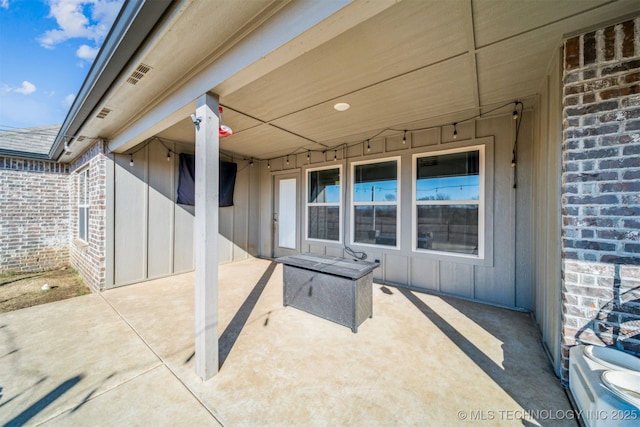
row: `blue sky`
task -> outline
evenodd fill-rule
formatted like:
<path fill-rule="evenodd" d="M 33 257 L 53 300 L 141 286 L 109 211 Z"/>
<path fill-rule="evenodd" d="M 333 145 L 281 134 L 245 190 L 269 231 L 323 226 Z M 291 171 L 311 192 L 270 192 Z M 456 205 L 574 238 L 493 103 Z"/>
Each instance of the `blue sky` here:
<path fill-rule="evenodd" d="M 441 177 L 422 179 L 418 179 L 416 184 L 417 200 L 479 200 L 480 196 L 480 184 L 479 175 L 468 175 L 464 176 Z"/>
<path fill-rule="evenodd" d="M 60 124 L 64 121 L 67 112 L 82 84 L 100 47 L 120 9 L 123 0 L 0 0 L 0 130 Z"/>

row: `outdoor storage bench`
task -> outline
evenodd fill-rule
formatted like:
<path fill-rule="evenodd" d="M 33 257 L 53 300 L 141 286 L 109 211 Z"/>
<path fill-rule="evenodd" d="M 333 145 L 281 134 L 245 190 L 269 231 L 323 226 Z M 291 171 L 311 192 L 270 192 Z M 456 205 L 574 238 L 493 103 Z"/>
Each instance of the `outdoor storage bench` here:
<path fill-rule="evenodd" d="M 359 325 L 368 318 L 372 317 L 372 293 L 373 271 L 380 263 L 348 259 L 339 257 L 332 257 L 307 254 L 301 254 L 278 258 L 275 260 L 283 264 L 283 284 L 284 306 L 291 306 L 350 328 L 355 334 Z"/>

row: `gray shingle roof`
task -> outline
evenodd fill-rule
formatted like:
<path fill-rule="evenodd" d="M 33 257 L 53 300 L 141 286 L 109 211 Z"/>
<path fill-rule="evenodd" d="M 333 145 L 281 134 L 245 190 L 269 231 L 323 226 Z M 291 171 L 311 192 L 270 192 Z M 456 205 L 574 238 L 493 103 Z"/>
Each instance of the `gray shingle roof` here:
<path fill-rule="evenodd" d="M 54 141 L 62 125 L 50 125 L 30 128 L 26 128 L 5 130 L 0 130 L 0 153 L 1 151 L 31 154 L 37 154 L 48 155 Z"/>

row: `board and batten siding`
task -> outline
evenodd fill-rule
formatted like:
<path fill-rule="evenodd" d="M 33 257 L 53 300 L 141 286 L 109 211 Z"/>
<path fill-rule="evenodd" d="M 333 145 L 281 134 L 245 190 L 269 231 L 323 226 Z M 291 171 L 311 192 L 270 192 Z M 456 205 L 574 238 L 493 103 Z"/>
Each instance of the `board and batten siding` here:
<path fill-rule="evenodd" d="M 133 154 L 134 165 L 130 166 L 130 155 L 115 155 L 112 187 L 114 195 L 112 210 L 113 222 L 113 252 L 107 267 L 112 269 L 114 279 L 110 286 L 119 286 L 190 271 L 194 270 L 194 207 L 177 204 L 178 168 L 178 155 L 173 153 L 167 158 L 167 148 L 158 141 L 154 141 Z M 239 161 L 234 196 L 234 206 L 219 208 L 219 263 L 225 263 L 248 258 L 255 254 L 255 227 L 250 227 L 249 220 L 256 215 L 256 209 L 251 202 L 252 193 L 249 184 L 251 180 L 251 169 L 245 161 Z M 194 145 L 164 142 L 172 152 L 194 153 Z"/>
<path fill-rule="evenodd" d="M 561 234 L 561 193 L 562 101 L 562 50 L 558 49 L 540 89 L 539 107 L 536 112 L 535 135 L 536 143 L 533 150 L 534 179 L 533 207 L 534 249 L 533 277 L 535 289 L 535 318 L 541 333 L 542 342 L 556 374 L 560 377 L 561 349 L 560 343 L 561 319 L 561 248 L 560 244 Z"/>
<path fill-rule="evenodd" d="M 373 272 L 376 281 L 438 292 L 512 308 L 532 310 L 535 304 L 532 274 L 533 264 L 532 192 L 533 180 L 533 143 L 534 113 L 525 109 L 518 142 L 517 189 L 513 188 L 514 180 L 511 162 L 517 122 L 508 114 L 457 124 L 458 138 L 454 141 L 452 137 L 452 125 L 407 133 L 407 143 L 402 145 L 402 134 L 370 140 L 370 151 L 362 144 L 352 146 L 347 149 L 322 153 L 312 153 L 309 161 L 306 153 L 290 156 L 288 164 L 280 159 L 270 160 L 270 168 L 261 162 L 261 212 L 260 223 L 261 231 L 260 252 L 262 256 L 271 256 L 273 252 L 272 231 L 273 175 L 286 170 L 299 173 L 300 197 L 298 204 L 303 212 L 299 226 L 302 239 L 301 252 L 333 256 L 345 256 L 343 244 L 305 240 L 304 218 L 306 169 L 341 164 L 343 172 L 342 183 L 347 192 L 342 214 L 346 244 L 355 250 L 365 252 L 369 261 L 380 260 L 382 266 Z M 473 145 L 485 145 L 486 166 L 485 227 L 485 259 L 466 258 L 441 254 L 416 252 L 412 250 L 412 171 L 413 155 Z M 350 244 L 350 162 L 397 157 L 401 160 L 400 183 L 401 194 L 400 207 L 400 249 L 393 249 Z"/>

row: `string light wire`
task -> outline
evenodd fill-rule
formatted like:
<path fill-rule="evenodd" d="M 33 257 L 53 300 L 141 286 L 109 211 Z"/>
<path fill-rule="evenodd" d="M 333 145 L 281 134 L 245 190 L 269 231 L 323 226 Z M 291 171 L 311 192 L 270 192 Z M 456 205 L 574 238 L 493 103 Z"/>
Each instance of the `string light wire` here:
<path fill-rule="evenodd" d="M 289 153 L 278 156 L 263 159 L 257 158 L 246 158 L 243 160 L 252 160 L 258 162 L 267 162 L 267 167 L 270 168 L 271 161 L 297 155 L 306 152 L 308 161 L 312 152 L 316 152 L 324 154 L 334 150 L 334 161 L 337 161 L 337 150 L 342 149 L 347 150 L 352 147 L 359 145 L 365 144 L 370 151 L 370 141 L 387 132 L 397 132 L 403 134 L 403 144 L 406 144 L 406 134 L 409 132 L 416 132 L 441 128 L 447 126 L 454 126 L 454 136 L 457 136 L 457 125 L 463 123 L 471 121 L 504 108 L 510 105 L 514 105 L 514 112 L 513 116 L 516 121 L 516 134 L 513 149 L 513 164 L 517 159 L 517 146 L 518 138 L 524 107 L 522 102 L 518 100 L 500 105 L 489 110 L 454 122 L 424 127 L 401 129 L 390 127 L 383 128 L 368 138 L 349 143 L 342 143 L 335 146 L 324 148 L 320 150 L 301 147 L 297 148 Z M 123 153 L 126 154 L 134 154 L 142 150 L 153 141 L 159 141 L 170 153 L 175 155 L 179 154 L 166 145 L 163 140 L 155 136 L 146 141 L 134 150 Z M 221 150 L 221 153 L 231 158 L 234 156 Z M 514 180 L 514 188 L 516 188 L 516 184 Z"/>
<path fill-rule="evenodd" d="M 457 138 L 457 125 L 463 123 L 471 121 L 504 108 L 510 105 L 514 105 L 514 109 L 520 108 L 518 123 L 520 123 L 522 117 L 523 103 L 518 100 L 508 102 L 495 107 L 491 109 L 474 115 L 458 121 L 436 125 L 424 127 L 401 129 L 390 127 L 384 128 L 377 132 L 373 135 L 365 139 L 349 143 L 343 143 L 321 149 L 312 149 L 301 147 L 283 155 L 264 159 L 256 159 L 256 161 L 270 161 L 292 155 L 296 155 L 305 152 L 309 153 L 316 152 L 324 154 L 331 151 L 335 151 L 340 148 L 347 149 L 359 145 L 364 145 L 369 152 L 371 148 L 370 141 L 387 132 L 397 132 L 403 134 L 403 144 L 406 144 L 406 134 L 409 132 L 416 132 L 441 128 L 447 126 L 454 126 L 454 134 Z M 337 160 L 335 153 L 334 154 L 334 160 Z"/>

